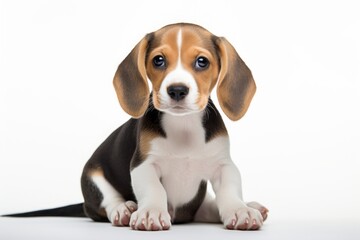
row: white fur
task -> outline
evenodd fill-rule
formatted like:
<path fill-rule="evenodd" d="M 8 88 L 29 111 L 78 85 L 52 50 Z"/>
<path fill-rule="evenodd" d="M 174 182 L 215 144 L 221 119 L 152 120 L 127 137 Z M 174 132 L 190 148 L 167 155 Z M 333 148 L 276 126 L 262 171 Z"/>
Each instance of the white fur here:
<path fill-rule="evenodd" d="M 182 41 L 182 29 L 180 28 L 177 36 L 177 40 L 178 52 L 178 62 L 181 62 L 181 57 Z"/>
<path fill-rule="evenodd" d="M 105 178 L 101 175 L 94 175 L 93 177 L 92 175 L 92 180 L 96 185 L 103 195 L 103 199 L 101 203 L 101 206 L 105 208 L 106 208 L 115 203 L 124 202 L 126 201 L 123 198 Z"/>

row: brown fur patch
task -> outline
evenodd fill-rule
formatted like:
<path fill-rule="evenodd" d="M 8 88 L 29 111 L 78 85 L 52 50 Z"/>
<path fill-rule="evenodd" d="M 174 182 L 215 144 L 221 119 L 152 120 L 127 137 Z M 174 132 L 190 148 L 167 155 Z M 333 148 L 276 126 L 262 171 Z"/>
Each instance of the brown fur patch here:
<path fill-rule="evenodd" d="M 150 45 L 148 55 L 147 53 L 146 66 L 147 74 L 153 86 L 153 102 L 155 107 L 159 106 L 159 102 L 158 95 L 162 82 L 167 75 L 176 67 L 178 57 L 177 40 L 177 34 L 180 27 L 175 27 L 172 29 L 162 29 L 154 33 L 154 39 Z M 165 57 L 166 61 L 166 70 L 161 70 L 154 67 L 152 62 L 154 57 L 158 55 Z"/>
<path fill-rule="evenodd" d="M 102 176 L 103 178 L 104 174 L 103 171 L 99 166 L 98 168 L 90 170 L 89 175 L 90 176 L 92 177 L 97 176 Z"/>
<path fill-rule="evenodd" d="M 155 138 L 159 136 L 159 135 L 152 131 L 147 131 L 145 130 L 141 132 L 139 144 L 140 144 L 140 152 L 142 156 L 143 159 L 145 159 L 149 152 L 151 147 L 151 141 Z"/>

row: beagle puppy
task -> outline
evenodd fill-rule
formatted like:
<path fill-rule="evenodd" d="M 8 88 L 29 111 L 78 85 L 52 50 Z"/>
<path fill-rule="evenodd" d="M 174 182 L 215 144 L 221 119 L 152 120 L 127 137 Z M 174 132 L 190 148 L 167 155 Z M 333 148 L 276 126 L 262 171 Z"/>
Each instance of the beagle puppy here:
<path fill-rule="evenodd" d="M 246 230 L 255 230 L 260 228 L 267 216 L 268 210 L 257 202 L 245 203 L 242 196 L 241 179 L 239 171 L 231 159 L 228 133 L 220 114 L 210 98 L 211 91 L 216 87 L 218 100 L 222 110 L 228 118 L 234 121 L 238 120 L 246 113 L 256 89 L 251 72 L 230 43 L 224 38 L 216 36 L 200 26 L 186 23 L 179 23 L 166 26 L 145 36 L 121 63 L 116 71 L 113 82 L 120 105 L 132 118 L 113 132 L 98 148 L 85 165 L 81 179 L 82 192 L 84 197 L 83 210 L 87 216 L 96 221 L 109 221 L 115 226 L 128 226 L 136 230 L 168 230 L 173 223 L 200 222 L 222 222 L 227 229 Z M 212 186 L 215 197 L 207 192 L 208 182 Z"/>
<path fill-rule="evenodd" d="M 223 222 L 226 228 L 243 230 L 260 228 L 267 215 L 267 208 L 255 202 L 247 204 L 243 201 L 240 174 L 229 154 L 229 139 L 226 128 L 220 114 L 209 97 L 211 92 L 217 84 L 217 95 L 221 108 L 228 118 L 237 121 L 246 113 L 256 88 L 251 72 L 239 56 L 233 46 L 224 38 L 215 36 L 202 27 L 191 24 L 181 23 L 166 26 L 157 31 L 147 34 L 134 48 L 118 67 L 113 82 L 121 107 L 133 118 L 113 132 L 95 152 L 85 166 L 81 180 L 82 190 L 85 201 L 84 208 L 86 215 L 96 221 L 109 221 L 116 226 L 128 226 L 137 230 L 168 230 L 172 223 L 199 222 Z M 212 197 L 207 192 L 207 183 L 210 182 L 216 196 Z M 148 82 L 152 85 L 151 93 Z"/>

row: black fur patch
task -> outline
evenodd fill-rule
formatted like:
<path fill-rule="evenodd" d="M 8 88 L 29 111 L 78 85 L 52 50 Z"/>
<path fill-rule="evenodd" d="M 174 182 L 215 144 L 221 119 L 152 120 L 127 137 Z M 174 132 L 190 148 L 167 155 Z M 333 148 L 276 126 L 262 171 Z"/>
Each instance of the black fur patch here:
<path fill-rule="evenodd" d="M 205 141 L 208 142 L 215 138 L 218 134 L 227 134 L 227 131 L 224 123 L 219 112 L 216 108 L 211 99 L 210 98 L 203 117 L 203 126 L 205 130 Z"/>
<path fill-rule="evenodd" d="M 176 208 L 175 213 L 175 218 L 172 223 L 184 223 L 193 221 L 196 213 L 199 208 L 201 205 L 205 197 L 207 189 L 207 182 L 202 180 L 199 186 L 197 194 L 194 197 L 190 202 L 178 208 Z"/>

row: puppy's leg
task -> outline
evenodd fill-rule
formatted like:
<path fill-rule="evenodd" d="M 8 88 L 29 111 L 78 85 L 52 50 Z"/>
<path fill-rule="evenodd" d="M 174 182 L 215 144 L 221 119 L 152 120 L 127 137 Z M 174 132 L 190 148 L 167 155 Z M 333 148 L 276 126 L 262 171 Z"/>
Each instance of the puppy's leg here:
<path fill-rule="evenodd" d="M 90 177 L 92 181 L 102 195 L 102 200 L 98 208 L 104 209 L 107 217 L 110 222 L 115 226 L 129 226 L 130 219 L 131 215 L 137 208 L 137 204 L 132 201 L 127 201 L 122 197 L 120 193 L 116 191 L 112 185 L 108 182 L 102 174 L 98 173 Z"/>
<path fill-rule="evenodd" d="M 211 182 L 216 195 L 216 199 L 217 205 L 219 209 L 220 217 L 226 228 L 230 229 L 247 230 L 254 230 L 258 229 L 262 226 L 263 222 L 263 218 L 259 210 L 248 206 L 243 202 L 242 198 L 241 179 L 240 174 L 238 170 L 231 160 L 226 164 L 222 165 L 218 170 Z"/>
<path fill-rule="evenodd" d="M 152 231 L 161 230 L 168 230 L 171 225 L 170 217 L 167 206 L 167 194 L 160 181 L 159 175 L 154 165 L 150 164 L 146 161 L 134 169 L 131 173 L 132 184 L 135 195 L 138 201 L 138 210 L 131 215 L 130 224 L 131 228 L 137 230 L 148 230 Z"/>

